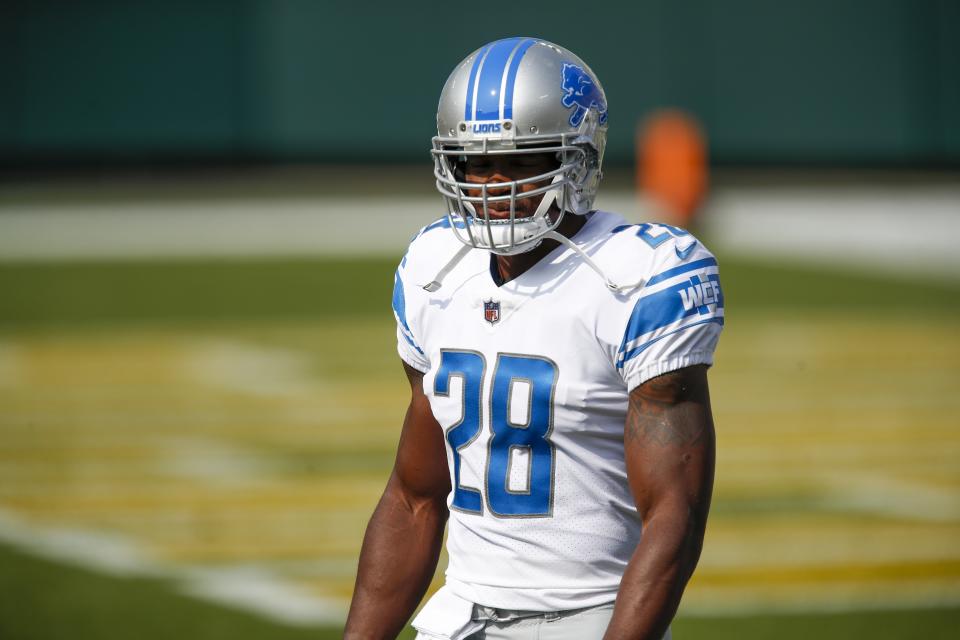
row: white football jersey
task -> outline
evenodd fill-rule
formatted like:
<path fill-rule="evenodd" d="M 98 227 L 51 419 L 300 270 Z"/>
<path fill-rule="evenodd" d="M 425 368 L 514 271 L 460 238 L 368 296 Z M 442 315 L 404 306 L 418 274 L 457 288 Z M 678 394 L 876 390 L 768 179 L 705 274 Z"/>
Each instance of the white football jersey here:
<path fill-rule="evenodd" d="M 432 294 L 423 288 L 462 246 L 445 218 L 425 227 L 412 242 L 397 271 L 393 301 L 398 324 L 398 350 L 402 360 L 424 373 L 423 384 L 435 417 L 445 431 L 450 479 L 447 585 L 457 596 L 490 607 L 545 611 L 595 606 L 615 599 L 620 579 L 641 535 L 640 520 L 627 481 L 622 443 L 629 391 L 651 377 L 691 365 L 710 363 L 725 316 L 716 260 L 693 236 L 678 228 L 657 224 L 629 225 L 618 215 L 595 211 L 572 239 L 616 285 L 642 281 L 646 284 L 619 293 L 611 290 L 577 252 L 561 245 L 519 277 L 498 287 L 491 274 L 491 253 L 472 249 Z"/>

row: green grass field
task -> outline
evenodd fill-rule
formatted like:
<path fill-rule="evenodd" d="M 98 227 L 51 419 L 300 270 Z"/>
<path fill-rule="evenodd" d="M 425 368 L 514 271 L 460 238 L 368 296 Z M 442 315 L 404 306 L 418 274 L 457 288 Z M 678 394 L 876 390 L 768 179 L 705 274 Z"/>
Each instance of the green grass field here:
<path fill-rule="evenodd" d="M 258 260 L 2 265 L 0 276 L 0 638 L 129 637 L 252 638 L 338 637 L 337 622 L 349 597 L 362 530 L 388 474 L 407 392 L 395 352 L 390 302 L 393 260 Z M 719 449 L 715 499 L 704 555 L 674 628 L 676 638 L 935 638 L 955 636 L 960 610 L 960 285 L 880 278 L 815 269 L 728 260 L 721 258 L 728 319 L 711 379 Z M 212 601 L 210 584 L 278 584 L 327 612 L 296 625 Z"/>

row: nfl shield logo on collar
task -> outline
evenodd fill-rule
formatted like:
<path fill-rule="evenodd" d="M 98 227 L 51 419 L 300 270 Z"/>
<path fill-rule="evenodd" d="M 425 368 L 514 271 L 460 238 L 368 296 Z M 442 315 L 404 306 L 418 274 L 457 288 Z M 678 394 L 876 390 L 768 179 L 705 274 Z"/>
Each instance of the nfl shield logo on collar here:
<path fill-rule="evenodd" d="M 494 324 L 500 320 L 500 302 L 492 300 L 484 301 L 484 319 L 491 324 Z"/>

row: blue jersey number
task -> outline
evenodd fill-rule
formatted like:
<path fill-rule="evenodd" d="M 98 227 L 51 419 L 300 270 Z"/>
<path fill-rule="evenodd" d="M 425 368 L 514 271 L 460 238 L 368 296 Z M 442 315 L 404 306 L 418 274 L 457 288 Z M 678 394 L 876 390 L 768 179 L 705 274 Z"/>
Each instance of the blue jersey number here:
<path fill-rule="evenodd" d="M 449 396 L 449 382 L 451 377 L 461 377 L 463 389 L 462 419 L 446 431 L 446 438 L 453 453 L 454 492 L 453 507 L 469 512 L 482 513 L 482 500 L 479 490 L 460 486 L 460 469 L 461 465 L 460 450 L 472 443 L 479 434 L 482 414 L 481 401 L 481 389 L 485 365 L 483 356 L 477 352 L 457 351 L 443 351 L 440 369 L 435 380 L 435 395 L 442 396 Z"/>
<path fill-rule="evenodd" d="M 486 471 L 486 493 L 488 509 L 498 516 L 549 516 L 552 511 L 555 449 L 549 438 L 553 422 L 553 396 L 557 375 L 557 366 L 548 359 L 527 356 L 499 354 L 489 400 L 491 433 Z M 453 453 L 454 494 L 452 506 L 465 512 L 482 513 L 482 499 L 478 489 L 461 486 L 460 480 L 460 451 L 478 438 L 482 423 L 483 379 L 485 364 L 483 356 L 477 352 L 444 350 L 435 383 L 435 395 L 449 396 L 449 382 L 452 377 L 462 378 L 463 396 L 462 419 L 446 431 L 446 438 Z M 517 396 L 528 402 L 524 424 L 511 421 L 511 403 Z M 511 466 L 525 461 L 526 481 L 511 487 L 511 476 L 517 477 Z M 516 395 L 513 387 L 519 383 L 527 388 Z"/>
<path fill-rule="evenodd" d="M 639 227 L 636 235 L 645 241 L 651 248 L 656 249 L 659 245 L 668 240 L 672 237 L 677 238 L 690 235 L 689 232 L 677 227 L 666 224 L 654 223 L 642 223 Z M 660 230 L 656 235 L 651 232 Z"/>

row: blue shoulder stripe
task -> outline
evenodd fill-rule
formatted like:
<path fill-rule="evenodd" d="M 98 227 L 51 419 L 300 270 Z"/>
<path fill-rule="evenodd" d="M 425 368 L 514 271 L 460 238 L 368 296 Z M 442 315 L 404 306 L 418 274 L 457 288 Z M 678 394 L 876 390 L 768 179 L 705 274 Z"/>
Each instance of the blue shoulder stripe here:
<path fill-rule="evenodd" d="M 465 225 L 462 221 L 458 220 L 451 223 L 449 217 L 445 216 L 426 226 L 419 231 L 411 238 L 411 242 L 428 232 L 438 228 L 444 228 L 448 229 L 454 226 L 459 229 L 464 229 Z"/>
<path fill-rule="evenodd" d="M 450 228 L 450 222 L 448 217 L 444 217 L 437 220 L 423 228 L 419 235 L 421 235 L 430 231 L 436 228 Z"/>
<path fill-rule="evenodd" d="M 686 272 L 717 265 L 716 259 L 712 257 L 699 260 L 683 265 L 669 269 L 654 276 L 648 281 L 645 286 L 650 286 L 666 280 Z"/>
<path fill-rule="evenodd" d="M 395 274 L 395 280 L 392 301 L 393 310 L 402 327 L 404 336 L 409 344 L 416 349 L 419 353 L 423 354 L 422 350 L 415 342 L 412 338 L 412 334 L 407 321 L 405 307 L 405 297 L 402 280 L 400 279 L 399 268 Z"/>
<path fill-rule="evenodd" d="M 402 280 L 399 275 L 399 268 L 395 274 L 395 279 L 392 300 L 392 304 L 393 310 L 398 320 L 406 330 L 410 330 L 406 320 L 405 305 L 405 297 Z"/>
<path fill-rule="evenodd" d="M 717 311 L 723 309 L 724 303 L 718 275 L 707 276 L 706 282 L 702 282 L 699 276 L 695 275 L 688 280 L 643 297 L 637 300 L 626 328 L 618 353 L 619 363 L 630 359 L 624 355 L 629 352 L 631 357 L 639 352 L 632 343 L 643 336 L 655 331 L 693 317 L 704 319 L 718 318 Z"/>

